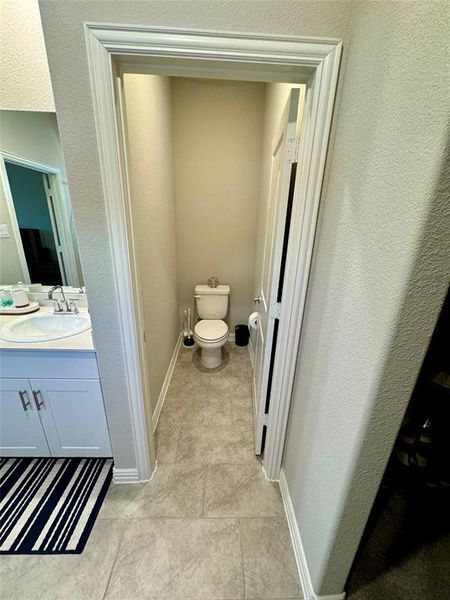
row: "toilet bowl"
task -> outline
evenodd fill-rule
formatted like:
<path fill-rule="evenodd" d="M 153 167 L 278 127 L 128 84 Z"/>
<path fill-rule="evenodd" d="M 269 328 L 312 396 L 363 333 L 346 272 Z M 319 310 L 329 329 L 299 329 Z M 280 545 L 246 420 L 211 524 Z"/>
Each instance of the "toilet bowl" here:
<path fill-rule="evenodd" d="M 201 350 L 201 362 L 204 367 L 210 369 L 218 367 L 222 361 L 222 348 L 228 340 L 228 326 L 223 320 L 213 319 L 206 319 L 198 322 L 194 329 L 194 338 Z"/>
<path fill-rule="evenodd" d="M 194 338 L 201 350 L 201 362 L 204 367 L 210 369 L 218 367 L 222 361 L 222 348 L 228 340 L 228 326 L 223 319 L 227 316 L 230 291 L 230 285 L 219 285 L 216 277 L 210 279 L 216 281 L 216 285 L 212 286 L 199 284 L 195 286 L 195 294 L 197 314 L 200 319 L 195 326 L 194 331 Z"/>

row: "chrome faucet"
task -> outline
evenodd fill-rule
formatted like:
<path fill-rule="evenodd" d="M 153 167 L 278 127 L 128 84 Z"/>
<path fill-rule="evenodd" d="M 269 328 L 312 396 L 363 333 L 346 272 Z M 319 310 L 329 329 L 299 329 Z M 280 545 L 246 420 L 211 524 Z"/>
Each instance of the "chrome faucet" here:
<path fill-rule="evenodd" d="M 79 311 L 76 305 L 74 300 L 67 301 L 63 289 L 62 285 L 55 285 L 49 290 L 48 295 L 48 300 L 53 300 L 54 310 L 54 314 L 77 314 Z M 61 294 L 61 302 L 53 298 L 53 293 L 57 290 L 59 290 Z"/>

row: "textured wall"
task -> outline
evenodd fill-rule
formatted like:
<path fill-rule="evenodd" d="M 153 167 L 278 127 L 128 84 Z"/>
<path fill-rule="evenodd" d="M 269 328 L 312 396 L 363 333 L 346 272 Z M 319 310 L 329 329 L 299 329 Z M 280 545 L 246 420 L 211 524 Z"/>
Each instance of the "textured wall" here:
<path fill-rule="evenodd" d="M 116 291 L 114 286 L 102 186 L 100 173 L 83 26 L 86 21 L 261 32 L 346 37 L 350 4 L 346 2 L 260 2 L 220 1 L 196 2 L 175 0 L 171 2 L 141 1 L 66 0 L 62 2 L 40 1 L 41 13 L 61 134 L 79 235 L 80 248 L 86 284 L 88 288 L 97 354 L 107 408 L 116 468 L 132 468 L 136 464 L 131 432 L 131 424 L 128 406 L 122 401 L 125 396 L 125 369 L 120 341 Z"/>
<path fill-rule="evenodd" d="M 340 82 L 342 95 L 336 120 L 336 135 L 323 197 L 286 449 L 284 467 L 300 527 L 315 590 L 323 594 L 338 592 L 342 589 L 403 414 L 415 382 L 449 279 L 450 257 L 450 219 L 447 122 L 448 116 L 449 79 L 444 74 L 444 57 L 449 55 L 448 9 L 442 3 L 371 3 L 355 4 L 353 32 L 345 72 Z"/>
<path fill-rule="evenodd" d="M 229 319 L 230 332 L 234 333 L 234 326 L 239 323 L 246 323 L 252 308 L 253 281 L 261 154 L 262 129 L 264 112 L 265 88 L 264 83 L 172 78 L 173 94 L 175 178 L 177 221 L 178 271 L 181 315 L 186 307 L 194 308 L 193 295 L 195 283 L 207 283 L 208 276 L 217 275 L 220 281 L 231 286 Z"/>
<path fill-rule="evenodd" d="M 131 202 L 145 324 L 151 401 L 150 414 L 154 411 L 179 333 L 176 240 L 175 203 L 173 180 L 172 117 L 171 85 L 170 78 L 143 74 L 136 75 L 124 74 L 124 83 L 128 130 Z"/>
<path fill-rule="evenodd" d="M 37 0 L 3 0 L 0 4 L 0 108 L 10 110 L 42 111 L 51 112 L 55 110 L 45 47 L 38 4 Z"/>

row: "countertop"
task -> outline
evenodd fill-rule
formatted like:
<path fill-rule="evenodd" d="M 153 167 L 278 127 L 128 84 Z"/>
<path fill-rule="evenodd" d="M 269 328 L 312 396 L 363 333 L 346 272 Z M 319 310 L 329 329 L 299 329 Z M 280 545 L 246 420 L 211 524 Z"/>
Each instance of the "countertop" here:
<path fill-rule="evenodd" d="M 50 341 L 40 342 L 33 342 L 21 343 L 7 341 L 0 339 L 0 350 L 28 350 L 32 351 L 39 350 L 46 350 L 88 352 L 95 352 L 92 336 L 92 329 L 84 332 L 68 337 Z M 37 315 L 42 313 L 53 314 L 53 308 L 41 306 L 39 311 L 25 315 L 0 315 L 0 329 L 8 322 L 14 319 L 25 318 L 33 314 Z M 86 313 L 87 309 L 80 308 L 80 313 Z M 59 318 L 64 318 L 64 315 Z"/>

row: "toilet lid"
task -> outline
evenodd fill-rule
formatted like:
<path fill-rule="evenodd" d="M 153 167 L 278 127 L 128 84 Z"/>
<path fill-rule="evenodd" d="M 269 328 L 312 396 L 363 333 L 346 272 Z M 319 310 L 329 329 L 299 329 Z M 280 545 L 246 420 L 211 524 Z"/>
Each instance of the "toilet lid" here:
<path fill-rule="evenodd" d="M 195 326 L 195 333 L 201 338 L 207 340 L 214 340 L 219 339 L 226 335 L 228 331 L 228 327 L 226 323 L 222 320 L 212 320 L 206 319 L 198 322 Z"/>

